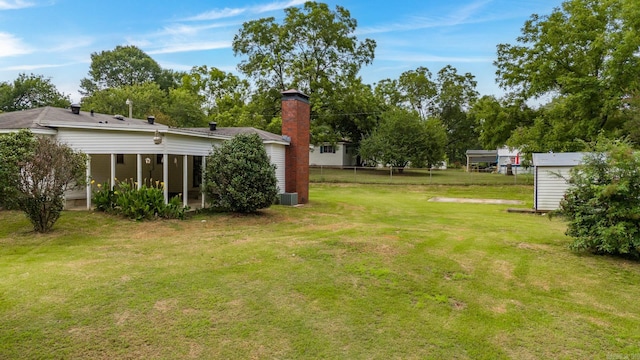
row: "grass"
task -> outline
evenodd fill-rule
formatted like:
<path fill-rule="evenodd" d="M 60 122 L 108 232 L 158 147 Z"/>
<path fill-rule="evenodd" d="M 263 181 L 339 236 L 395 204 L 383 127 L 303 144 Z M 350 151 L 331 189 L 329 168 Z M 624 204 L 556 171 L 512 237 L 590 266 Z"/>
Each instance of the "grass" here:
<path fill-rule="evenodd" d="M 470 172 L 466 172 L 462 169 L 436 170 L 431 171 L 423 169 L 405 169 L 403 173 L 391 172 L 389 168 L 346 168 L 342 169 L 336 168 L 314 167 L 310 169 L 310 181 L 318 183 L 350 183 L 373 184 L 400 184 L 423 185 L 533 185 L 533 174 L 517 174 L 513 176 L 508 176 L 501 174 Z"/>
<path fill-rule="evenodd" d="M 212 358 L 437 359 L 632 358 L 640 353 L 639 264 L 622 259 L 570 253 L 562 222 L 541 216 L 505 213 L 508 206 L 427 202 L 433 196 L 516 199 L 528 202 L 522 207 L 531 207 L 531 186 L 410 186 L 315 184 L 311 188 L 311 204 L 297 208 L 276 206 L 258 215 L 197 215 L 189 220 L 138 223 L 90 212 L 65 212 L 51 234 L 34 235 L 22 213 L 0 211 L 0 358 L 129 359 Z"/>

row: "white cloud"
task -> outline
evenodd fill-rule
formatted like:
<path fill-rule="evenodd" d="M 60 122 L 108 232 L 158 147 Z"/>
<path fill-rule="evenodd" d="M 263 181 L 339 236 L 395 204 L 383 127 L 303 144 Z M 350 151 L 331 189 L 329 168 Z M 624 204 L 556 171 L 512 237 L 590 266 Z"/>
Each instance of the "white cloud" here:
<path fill-rule="evenodd" d="M 432 28 L 445 27 L 450 27 L 459 25 L 479 23 L 494 20 L 496 19 L 493 17 L 479 16 L 477 13 L 494 0 L 479 0 L 456 9 L 452 12 L 445 16 L 437 18 L 415 16 L 402 22 L 376 26 L 366 27 L 356 31 L 360 35 L 380 33 L 386 33 L 400 31 L 408 31 Z"/>
<path fill-rule="evenodd" d="M 40 69 L 55 68 L 63 67 L 68 66 L 74 65 L 77 63 L 67 63 L 63 64 L 41 64 L 25 65 L 21 65 L 11 66 L 0 69 L 2 71 L 31 71 Z"/>
<path fill-rule="evenodd" d="M 444 56 L 439 56 L 427 54 L 405 54 L 395 53 L 392 55 L 376 57 L 376 60 L 386 61 L 407 62 L 415 62 L 419 63 L 432 62 L 455 63 L 490 63 L 495 59 L 488 57 L 466 57 Z"/>
<path fill-rule="evenodd" d="M 239 15 L 245 12 L 247 8 L 226 8 L 222 9 L 217 9 L 205 12 L 189 18 L 185 19 L 187 21 L 193 21 L 214 20 L 232 17 Z"/>
<path fill-rule="evenodd" d="M 227 48 L 231 48 L 231 41 L 214 41 L 212 42 L 178 43 L 169 44 L 161 48 L 155 50 L 147 51 L 147 54 L 151 55 L 173 53 L 186 52 L 199 51 L 220 49 Z"/>
<path fill-rule="evenodd" d="M 28 54 L 34 51 L 24 43 L 23 43 L 21 39 L 17 38 L 11 34 L 7 33 L 0 32 L 0 57 L 5 57 Z"/>
<path fill-rule="evenodd" d="M 63 52 L 67 52 L 74 49 L 87 47 L 94 43 L 94 39 L 90 37 L 78 37 L 74 38 L 67 38 L 63 40 L 56 41 L 60 44 L 45 50 L 44 51 L 52 53 Z"/>
<path fill-rule="evenodd" d="M 35 4 L 27 1 L 21 0 L 0 0 L 0 10 L 12 10 L 30 7 L 35 6 Z"/>
<path fill-rule="evenodd" d="M 258 14 L 280 10 L 287 8 L 304 4 L 307 0 L 290 0 L 286 1 L 278 1 L 261 5 L 237 8 L 232 8 L 216 9 L 209 11 L 184 19 L 186 21 L 197 21 L 216 20 L 238 16 L 245 13 Z"/>
<path fill-rule="evenodd" d="M 275 2 L 268 4 L 251 7 L 249 11 L 256 14 L 268 12 L 275 11 L 304 4 L 308 0 L 289 0 L 291 1 Z"/>

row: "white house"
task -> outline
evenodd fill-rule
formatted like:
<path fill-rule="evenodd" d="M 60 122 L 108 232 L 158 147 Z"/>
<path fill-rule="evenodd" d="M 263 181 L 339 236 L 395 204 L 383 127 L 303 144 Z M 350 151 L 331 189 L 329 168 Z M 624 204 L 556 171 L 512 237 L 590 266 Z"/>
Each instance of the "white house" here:
<path fill-rule="evenodd" d="M 276 174 L 280 189 L 284 188 L 285 174 L 285 147 L 290 144 L 282 136 L 251 128 L 216 128 L 214 124 L 207 128 L 171 128 L 165 125 L 155 123 L 153 117 L 144 120 L 80 111 L 78 107 L 71 110 L 51 107 L 44 107 L 28 110 L 0 114 L 0 133 L 28 129 L 35 134 L 51 136 L 77 150 L 90 155 L 87 164 L 87 177 L 98 183 L 107 183 L 114 184 L 117 180 L 132 179 L 141 187 L 143 183 L 157 180 L 164 182 L 165 200 L 175 194 L 183 194 L 183 201 L 186 206 L 189 198 L 201 200 L 203 206 L 205 200 L 199 190 L 202 179 L 202 170 L 206 164 L 206 157 L 211 152 L 212 147 L 241 133 L 256 133 L 261 137 L 273 164 L 277 166 Z M 92 188 L 89 184 L 85 190 L 67 193 L 66 199 L 85 201 L 88 209 L 92 206 L 90 202 Z"/>
<path fill-rule="evenodd" d="M 283 106 L 292 108 L 283 119 L 283 136 L 252 128 L 217 128 L 213 122 L 208 128 L 172 128 L 155 122 L 153 117 L 144 120 L 81 111 L 79 106 L 73 105 L 71 109 L 46 107 L 0 114 L 0 133 L 14 132 L 23 129 L 28 129 L 34 134 L 54 137 L 59 141 L 88 155 L 86 176 L 98 183 L 108 183 L 113 187 L 117 180 L 132 179 L 140 188 L 144 182 L 158 181 L 164 183 L 165 202 L 173 195 L 182 194 L 185 206 L 190 199 L 205 206 L 205 199 L 200 190 L 206 159 L 213 147 L 238 134 L 255 133 L 261 138 L 272 164 L 276 165 L 276 175 L 280 192 L 304 192 L 304 186 L 308 187 L 308 162 L 303 159 L 287 160 L 288 154 L 298 148 L 294 141 L 308 150 L 308 96 L 293 90 L 283 93 Z M 85 190 L 66 193 L 66 201 L 82 202 L 90 210 L 92 191 L 96 185 L 88 184 Z M 292 129 L 296 130 L 295 134 L 286 134 Z M 302 130 L 297 131 L 298 121 Z M 304 106 L 296 106 L 301 101 Z"/>
<path fill-rule="evenodd" d="M 357 157 L 356 148 L 352 143 L 341 141 L 334 145 L 329 143 L 319 144 L 321 145 L 315 145 L 310 148 L 309 159 L 310 166 L 329 166 L 334 167 L 353 166 L 357 166 Z"/>
<path fill-rule="evenodd" d="M 497 149 L 497 172 L 501 174 L 506 174 L 508 165 L 511 165 L 512 169 L 512 173 L 521 174 L 527 173 L 528 175 L 532 170 L 530 166 L 526 168 L 522 166 L 522 161 L 521 154 L 519 149 L 513 149 L 505 146 L 505 147 Z"/>
<path fill-rule="evenodd" d="M 581 163 L 585 153 L 533 153 L 534 180 L 534 209 L 537 211 L 550 211 L 558 209 L 559 204 L 569 187 L 568 180 L 571 177 L 569 173 L 572 168 Z"/>

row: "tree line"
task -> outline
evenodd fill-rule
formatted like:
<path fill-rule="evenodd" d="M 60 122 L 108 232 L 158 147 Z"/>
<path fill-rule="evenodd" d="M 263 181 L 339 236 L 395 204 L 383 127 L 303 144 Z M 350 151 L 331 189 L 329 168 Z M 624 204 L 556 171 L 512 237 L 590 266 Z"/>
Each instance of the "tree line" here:
<path fill-rule="evenodd" d="M 403 73 L 396 79 L 385 79 L 373 84 L 365 84 L 359 75 L 361 68 L 374 62 L 376 41 L 356 38 L 357 22 L 344 7 L 329 8 L 325 3 L 307 2 L 301 7 L 288 8 L 281 23 L 272 17 L 249 21 L 242 25 L 232 42 L 233 53 L 242 59 L 237 67 L 243 78 L 208 65 L 196 66 L 186 72 L 162 69 L 154 59 L 135 46 L 118 46 L 114 49 L 93 53 L 88 76 L 80 81 L 83 108 L 105 113 L 127 113 L 126 99 L 133 101 L 133 115 L 139 119 L 153 114 L 158 122 L 177 127 L 200 127 L 213 120 L 220 126 L 249 126 L 280 133 L 280 91 L 295 88 L 309 95 L 312 106 L 312 139 L 313 143 L 347 141 L 358 145 L 362 162 L 383 162 L 403 166 L 409 163 L 430 166 L 445 159 L 451 163 L 464 162 L 466 149 L 481 148 L 493 149 L 506 145 L 519 148 L 525 152 L 578 151 L 600 134 L 610 138 L 628 138 L 634 145 L 640 141 L 640 85 L 640 3 L 633 0 L 568 0 L 547 15 L 534 14 L 524 24 L 514 44 L 497 44 L 496 81 L 507 93 L 502 99 L 477 93 L 475 77 L 447 65 L 434 74 L 424 65 Z M 13 83 L 0 83 L 0 111 L 12 111 L 47 105 L 68 106 L 70 97 L 58 92 L 50 80 L 38 75 L 21 75 Z"/>

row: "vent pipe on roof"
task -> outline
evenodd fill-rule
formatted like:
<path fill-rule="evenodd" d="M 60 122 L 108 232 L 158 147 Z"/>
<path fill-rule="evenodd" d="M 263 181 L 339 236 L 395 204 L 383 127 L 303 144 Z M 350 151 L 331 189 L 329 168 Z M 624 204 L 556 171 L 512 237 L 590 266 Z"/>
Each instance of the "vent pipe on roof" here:
<path fill-rule="evenodd" d="M 78 104 L 71 104 L 71 110 L 73 114 L 79 114 L 81 106 Z"/>
<path fill-rule="evenodd" d="M 215 131 L 217 127 L 217 122 L 209 122 L 209 130 L 211 131 Z"/>
<path fill-rule="evenodd" d="M 155 121 L 155 117 L 151 115 L 150 114 L 147 118 L 148 123 L 152 125 L 153 125 Z"/>

